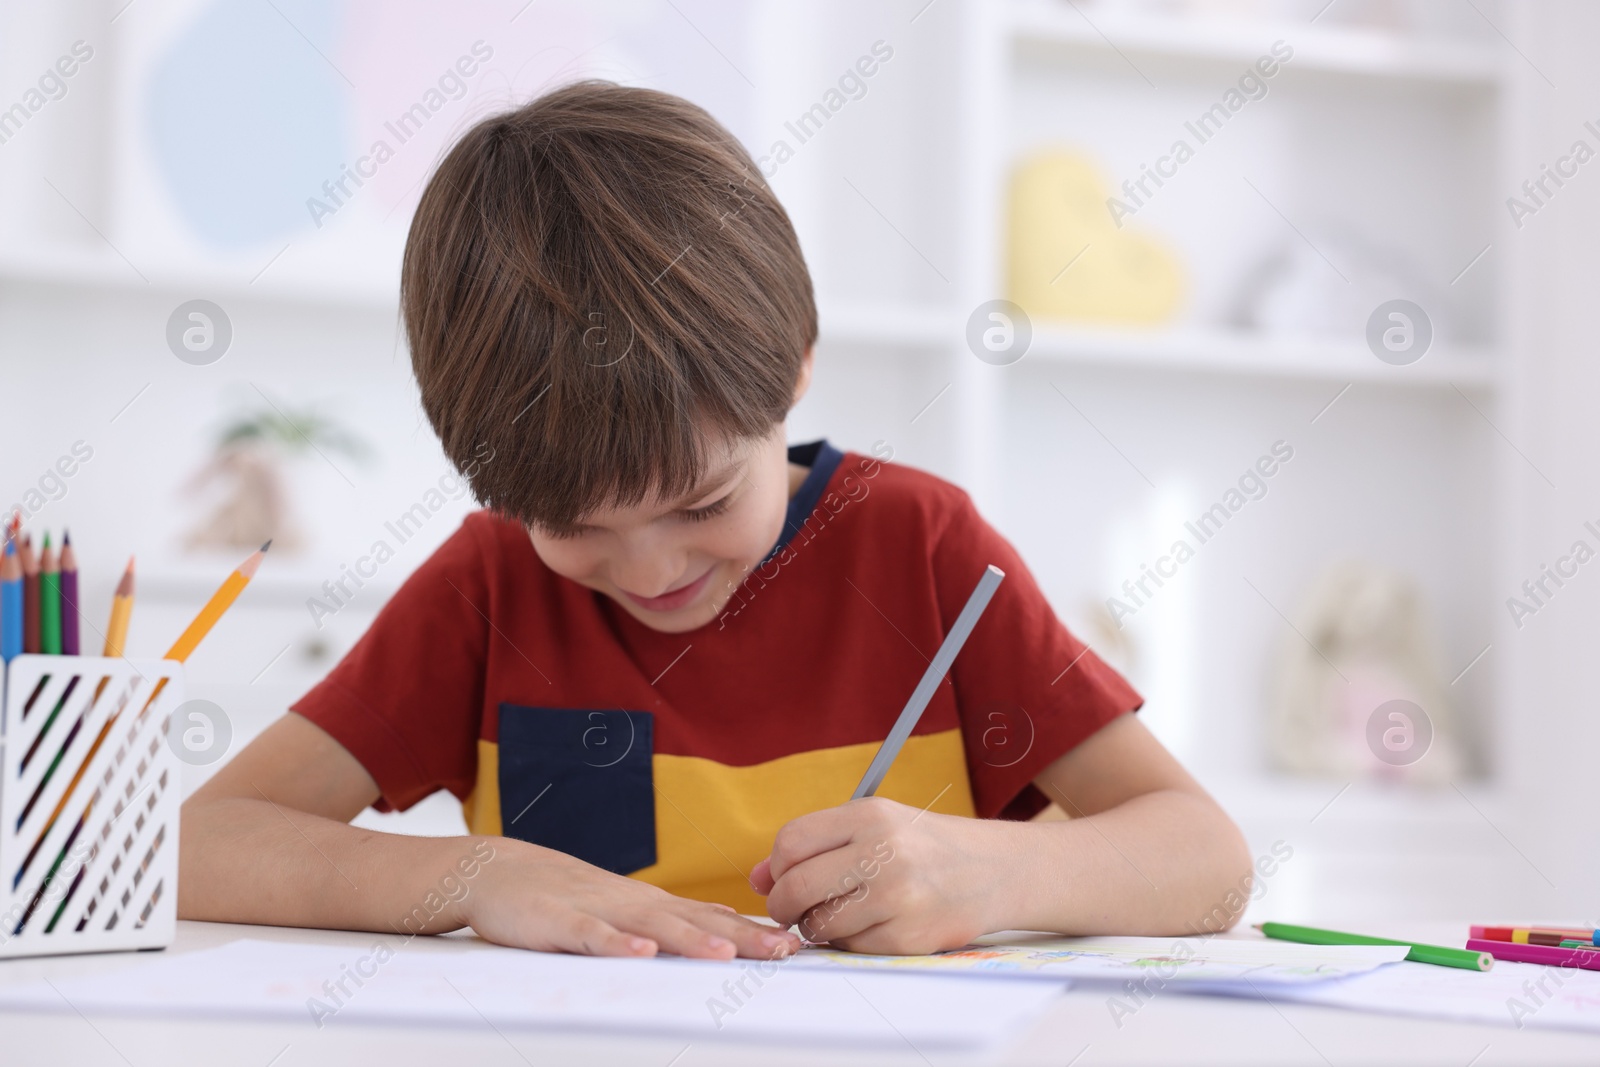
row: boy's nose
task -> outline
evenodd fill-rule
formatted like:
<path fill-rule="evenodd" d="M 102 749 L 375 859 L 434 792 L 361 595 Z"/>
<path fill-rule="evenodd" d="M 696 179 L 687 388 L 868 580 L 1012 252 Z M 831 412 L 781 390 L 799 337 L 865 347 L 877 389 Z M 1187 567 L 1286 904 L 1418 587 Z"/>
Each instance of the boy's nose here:
<path fill-rule="evenodd" d="M 612 569 L 612 580 L 623 591 L 644 599 L 660 597 L 693 576 L 687 573 L 687 558 L 679 554 L 655 552 L 634 554 Z"/>

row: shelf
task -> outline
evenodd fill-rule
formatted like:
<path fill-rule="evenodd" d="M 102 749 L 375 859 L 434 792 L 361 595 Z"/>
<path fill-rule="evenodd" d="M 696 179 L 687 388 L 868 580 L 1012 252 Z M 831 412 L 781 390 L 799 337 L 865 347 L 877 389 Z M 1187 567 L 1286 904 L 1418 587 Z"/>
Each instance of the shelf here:
<path fill-rule="evenodd" d="M 1111 369 L 1150 370 L 1160 369 L 1267 379 L 1373 383 L 1402 387 L 1492 389 L 1495 383 L 1495 362 L 1487 352 L 1477 349 L 1435 349 L 1410 366 L 1392 366 L 1379 361 L 1364 345 L 1313 338 L 1272 337 L 1225 331 L 1182 330 L 1159 332 L 1072 329 L 1037 325 L 1027 358 Z"/>
<path fill-rule="evenodd" d="M 231 264 L 207 260 L 129 263 L 111 246 L 50 242 L 15 243 L 0 252 L 0 283 L 37 284 L 255 300 L 276 300 L 295 303 L 392 309 L 398 306 L 398 276 L 386 280 L 387 266 L 375 263 L 357 264 L 330 258 L 318 269 L 293 269 L 266 256 L 258 263 Z"/>
<path fill-rule="evenodd" d="M 1010 31 L 1014 44 L 1112 52 L 1154 60 L 1223 64 L 1241 69 L 1254 63 L 1278 39 L 1290 43 L 1295 53 L 1283 70 L 1467 87 L 1496 88 L 1504 76 L 1505 65 L 1500 50 L 1486 46 L 1412 38 L 1381 31 L 1349 27 L 1136 16 L 1060 0 L 1019 0 L 1011 6 Z"/>
<path fill-rule="evenodd" d="M 1411 366 L 1393 366 L 1380 362 L 1361 344 L 1315 338 L 1266 336 L 1235 331 L 1199 328 L 1148 330 L 1061 326 L 1034 322 L 1034 337 L 1025 359 L 1105 369 L 1136 371 L 1166 370 L 1265 380 L 1372 383 L 1400 387 L 1485 391 L 1494 388 L 1497 363 L 1490 352 L 1477 348 L 1437 348 Z M 965 344 L 964 323 L 957 315 L 932 307 L 891 303 L 876 305 L 840 301 L 825 304 L 819 312 L 821 345 L 857 348 L 959 352 Z"/>

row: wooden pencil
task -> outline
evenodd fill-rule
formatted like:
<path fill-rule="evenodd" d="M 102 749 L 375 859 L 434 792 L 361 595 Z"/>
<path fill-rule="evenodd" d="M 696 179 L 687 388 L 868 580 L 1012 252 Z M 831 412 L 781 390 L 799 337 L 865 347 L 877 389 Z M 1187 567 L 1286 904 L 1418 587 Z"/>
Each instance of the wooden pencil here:
<path fill-rule="evenodd" d="M 38 562 L 33 549 L 30 534 L 22 536 L 18 552 L 23 575 L 23 607 L 24 653 L 34 654 L 41 652 L 40 637 L 40 574 Z"/>
<path fill-rule="evenodd" d="M 1479 971 L 1491 970 L 1494 957 L 1486 950 L 1475 948 L 1476 942 L 1469 942 L 1466 949 L 1381 938 L 1275 922 L 1266 922 L 1255 925 L 1266 937 L 1300 943 L 1322 945 L 1372 945 L 1403 946 L 1409 949 L 1406 959 L 1414 962 Z"/>
<path fill-rule="evenodd" d="M 124 653 L 135 593 L 135 559 L 130 556 L 127 566 L 115 589 L 111 615 L 106 631 L 103 655 L 107 657 L 121 657 Z"/>
<path fill-rule="evenodd" d="M 234 602 L 257 571 L 271 543 L 270 539 L 229 575 L 169 650 L 164 658 L 184 661 Z"/>
<path fill-rule="evenodd" d="M 21 565 L 17 555 L 17 546 L 13 538 L 7 537 L 3 556 L 0 560 L 0 658 L 8 662 L 23 651 L 23 586 Z"/>
<path fill-rule="evenodd" d="M 1513 943 L 1525 943 L 1551 945 L 1559 945 L 1562 939 L 1586 940 L 1600 946 L 1600 929 L 1528 926 L 1504 926 L 1472 925 L 1469 930 L 1469 936 L 1474 939 L 1491 940 Z"/>
<path fill-rule="evenodd" d="M 71 542 L 70 533 L 64 530 L 59 566 L 60 622 L 60 650 L 63 655 L 79 655 L 81 650 L 78 600 L 79 594 L 79 574 L 75 551 Z"/>
<path fill-rule="evenodd" d="M 43 537 L 40 564 L 40 651 L 45 654 L 61 655 L 61 599 L 59 557 L 47 530 Z"/>
<path fill-rule="evenodd" d="M 964 644 L 1006 574 L 996 566 L 989 565 L 982 574 L 911 696 L 869 765 L 850 799 L 858 799 L 874 795 Z"/>
<path fill-rule="evenodd" d="M 1588 970 L 1600 970 L 1600 953 L 1589 949 L 1567 949 L 1554 946 L 1502 941 L 1489 939 L 1472 939 L 1467 942 L 1467 949 L 1484 952 L 1499 960 L 1578 968 Z"/>

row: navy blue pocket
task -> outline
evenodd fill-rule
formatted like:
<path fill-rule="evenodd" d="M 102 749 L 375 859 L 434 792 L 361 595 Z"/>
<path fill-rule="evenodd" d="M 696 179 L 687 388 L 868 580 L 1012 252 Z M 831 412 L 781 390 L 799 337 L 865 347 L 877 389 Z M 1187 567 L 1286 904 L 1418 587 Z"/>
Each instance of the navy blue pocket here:
<path fill-rule="evenodd" d="M 652 769 L 653 717 L 649 712 L 537 708 L 501 703 L 499 711 L 499 785 L 503 835 L 558 850 L 617 874 L 626 874 L 653 865 L 657 859 Z"/>

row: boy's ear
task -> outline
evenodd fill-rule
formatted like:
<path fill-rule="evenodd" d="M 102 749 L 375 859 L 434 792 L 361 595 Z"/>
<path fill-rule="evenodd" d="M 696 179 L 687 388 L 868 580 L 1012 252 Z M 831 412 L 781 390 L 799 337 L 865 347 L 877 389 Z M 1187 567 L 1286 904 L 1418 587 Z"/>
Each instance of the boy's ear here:
<path fill-rule="evenodd" d="M 795 386 L 791 407 L 799 402 L 808 389 L 811 380 L 814 362 L 814 346 L 809 346 L 803 354 L 801 368 Z"/>

